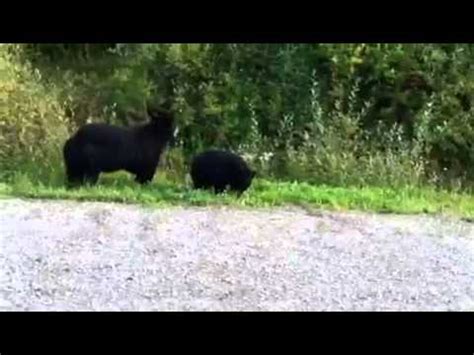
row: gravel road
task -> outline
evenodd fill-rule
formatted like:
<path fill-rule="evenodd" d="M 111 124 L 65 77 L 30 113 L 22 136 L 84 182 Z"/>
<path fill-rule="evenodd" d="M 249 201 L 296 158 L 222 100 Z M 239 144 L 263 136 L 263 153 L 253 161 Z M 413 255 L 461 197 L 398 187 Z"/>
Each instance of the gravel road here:
<path fill-rule="evenodd" d="M 138 206 L 104 203 L 84 203 L 68 201 L 29 201 L 0 199 L 0 310 L 273 310 L 474 310 L 474 224 L 453 219 L 437 217 L 324 212 L 310 214 L 298 208 L 273 209 L 181 208 L 152 209 Z"/>

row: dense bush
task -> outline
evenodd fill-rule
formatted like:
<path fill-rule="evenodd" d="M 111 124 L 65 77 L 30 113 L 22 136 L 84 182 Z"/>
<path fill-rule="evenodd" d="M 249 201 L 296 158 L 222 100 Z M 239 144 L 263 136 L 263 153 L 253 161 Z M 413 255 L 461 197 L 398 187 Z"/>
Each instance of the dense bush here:
<path fill-rule="evenodd" d="M 169 106 L 177 113 L 180 129 L 177 150 L 170 152 L 168 164 L 183 164 L 197 151 L 208 147 L 231 148 L 246 153 L 266 175 L 338 184 L 355 184 L 472 183 L 474 176 L 474 156 L 473 149 L 474 123 L 470 99 L 474 90 L 473 45 L 467 44 L 99 44 L 56 45 L 38 44 L 23 46 L 25 59 L 41 70 L 43 82 L 61 89 L 59 100 L 69 103 L 66 112 L 76 125 L 93 120 L 117 121 L 122 124 L 130 124 L 134 118 L 142 118 L 148 101 Z"/>
<path fill-rule="evenodd" d="M 32 67 L 27 63 L 21 63 L 18 56 L 16 46 L 0 45 L 0 171 L 2 175 L 23 169 L 31 168 L 37 176 L 48 178 L 54 175 L 54 170 L 60 169 L 60 146 L 68 135 L 68 123 L 64 114 L 64 105 L 60 100 L 54 87 L 50 85 L 46 86 L 42 83 L 40 72 Z"/>

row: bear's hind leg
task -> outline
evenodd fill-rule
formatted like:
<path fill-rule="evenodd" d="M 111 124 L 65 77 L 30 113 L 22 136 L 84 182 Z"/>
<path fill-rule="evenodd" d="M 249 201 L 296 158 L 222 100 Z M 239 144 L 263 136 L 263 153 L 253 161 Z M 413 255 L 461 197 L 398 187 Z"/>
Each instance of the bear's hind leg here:
<path fill-rule="evenodd" d="M 84 174 L 84 183 L 88 183 L 87 184 L 92 186 L 97 184 L 99 177 L 99 173 L 97 172 L 86 172 L 88 173 Z"/>
<path fill-rule="evenodd" d="M 150 170 L 143 172 L 137 173 L 135 177 L 135 181 L 140 184 L 145 185 L 151 183 L 154 177 L 155 171 L 150 169 Z"/>

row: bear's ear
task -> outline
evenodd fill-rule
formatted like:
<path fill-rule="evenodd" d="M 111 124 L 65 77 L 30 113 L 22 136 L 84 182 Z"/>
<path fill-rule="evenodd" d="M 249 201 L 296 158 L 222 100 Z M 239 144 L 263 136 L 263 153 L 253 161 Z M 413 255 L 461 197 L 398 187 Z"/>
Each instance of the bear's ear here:
<path fill-rule="evenodd" d="M 174 116 L 172 112 L 167 110 L 160 107 L 150 107 L 152 108 L 147 108 L 147 112 L 149 117 L 152 121 L 165 121 L 170 122 L 170 123 L 174 121 Z"/>
<path fill-rule="evenodd" d="M 150 119 L 154 117 L 156 114 L 156 107 L 153 107 L 149 105 L 147 105 L 146 109 L 147 115 L 148 115 Z"/>

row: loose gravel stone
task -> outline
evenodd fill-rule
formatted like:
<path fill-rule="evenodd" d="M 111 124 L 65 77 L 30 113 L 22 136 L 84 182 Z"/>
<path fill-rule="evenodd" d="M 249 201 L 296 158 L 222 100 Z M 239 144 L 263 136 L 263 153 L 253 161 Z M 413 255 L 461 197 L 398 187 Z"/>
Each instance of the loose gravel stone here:
<path fill-rule="evenodd" d="M 138 206 L 91 202 L 0 200 L 0 310 L 251 310 L 474 310 L 474 224 L 453 218 L 360 213 L 319 212 L 313 215 L 296 208 L 277 209 L 183 208 L 150 209 Z"/>

